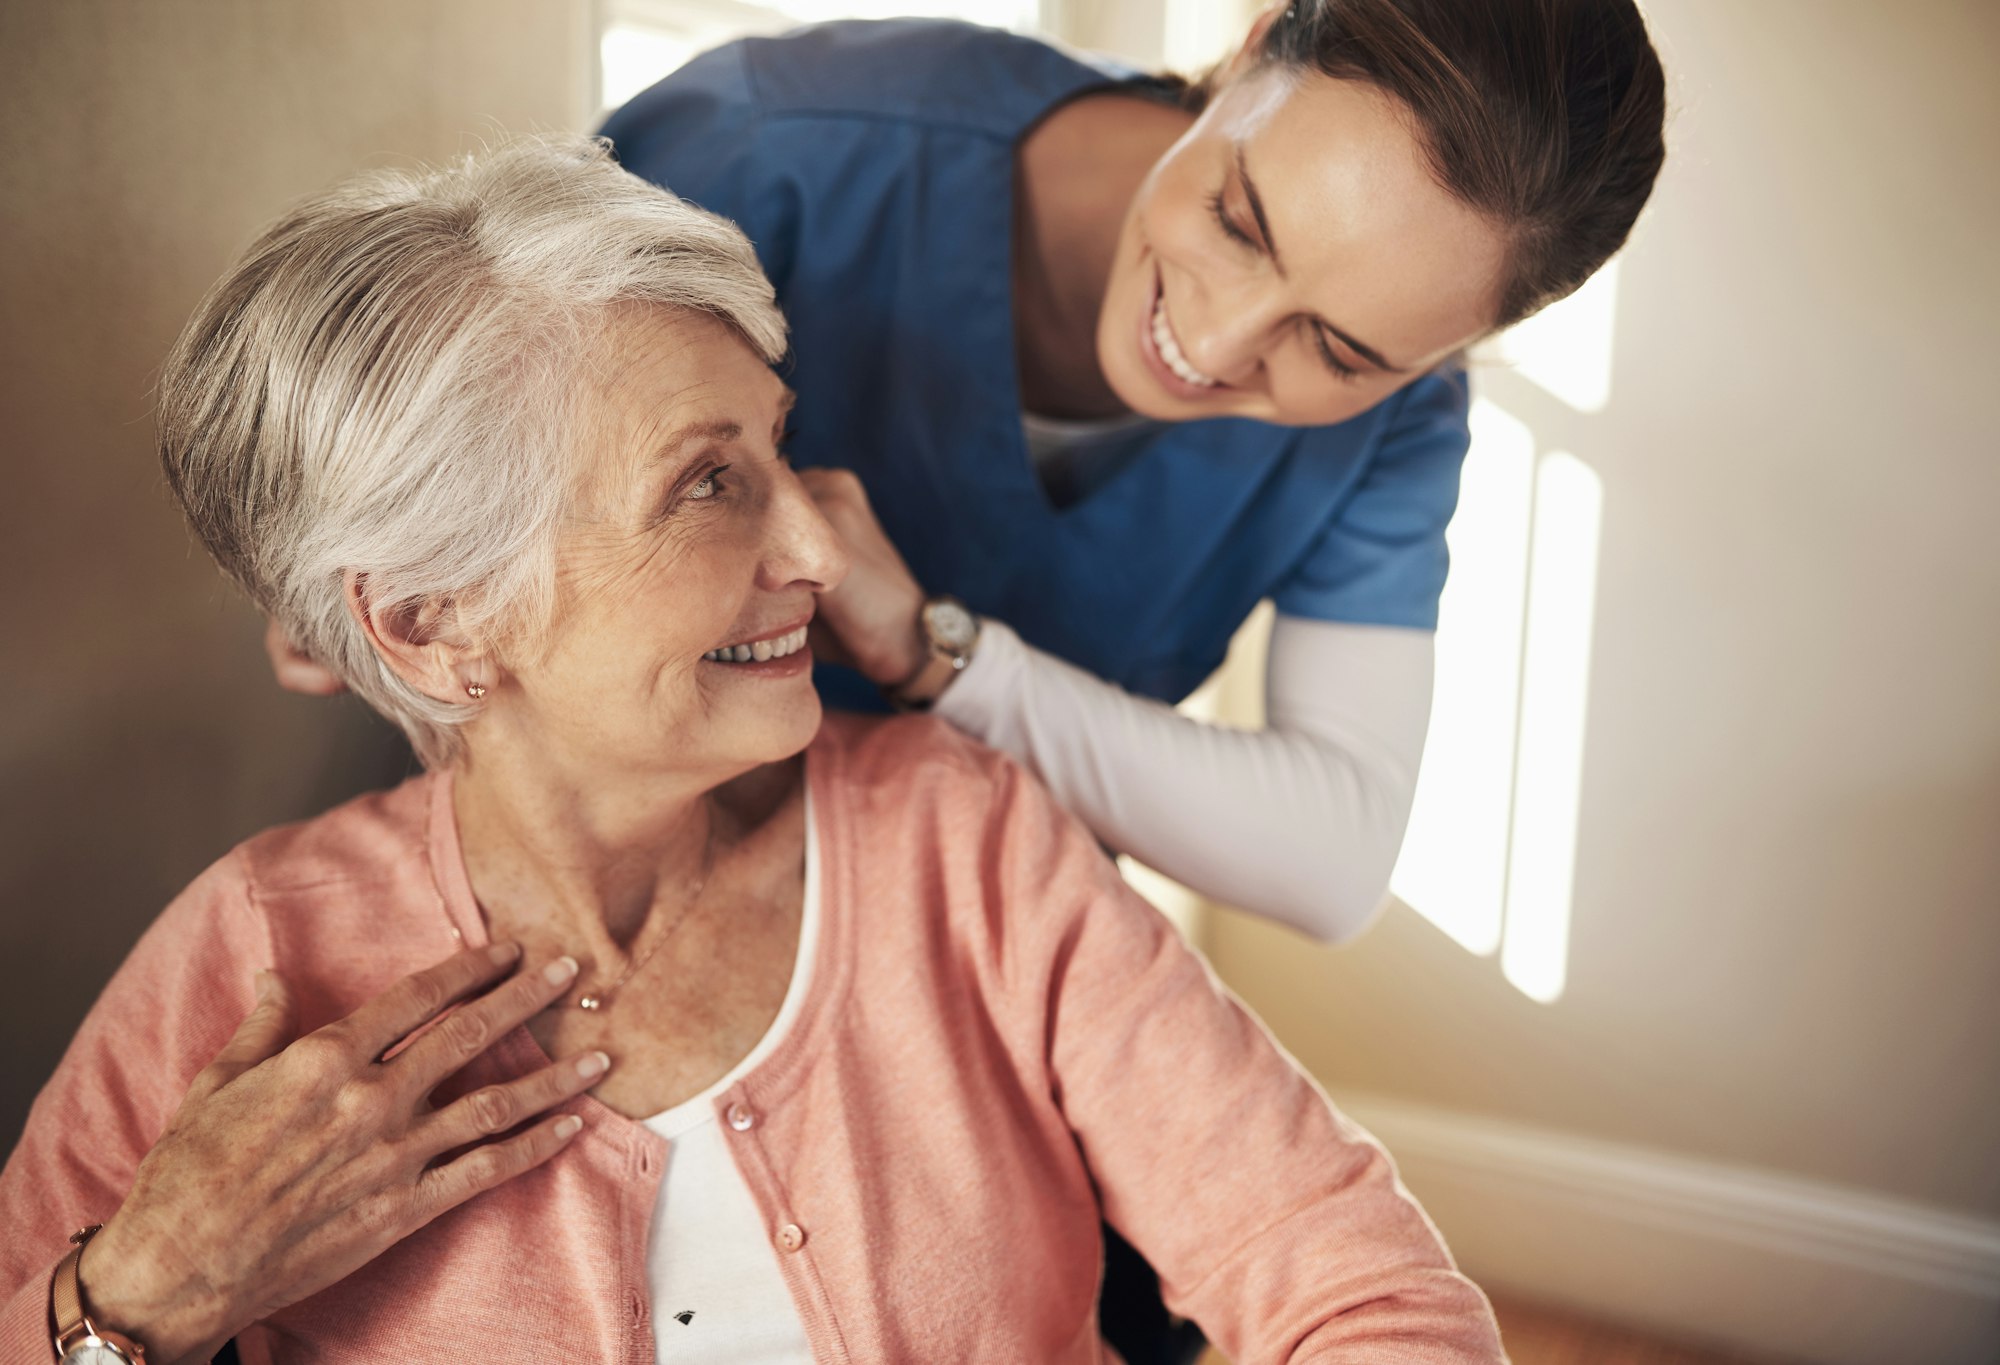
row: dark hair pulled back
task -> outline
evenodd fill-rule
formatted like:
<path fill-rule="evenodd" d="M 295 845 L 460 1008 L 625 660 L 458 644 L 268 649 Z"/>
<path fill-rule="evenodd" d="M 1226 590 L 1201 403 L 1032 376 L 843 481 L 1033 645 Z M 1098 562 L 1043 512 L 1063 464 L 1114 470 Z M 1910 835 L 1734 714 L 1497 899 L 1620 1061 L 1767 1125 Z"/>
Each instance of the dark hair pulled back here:
<path fill-rule="evenodd" d="M 1366 81 L 1402 102 L 1416 115 L 1437 180 L 1462 201 L 1503 226 L 1511 247 L 1496 303 L 1495 326 L 1507 326 L 1576 290 L 1621 247 L 1650 193 L 1664 158 L 1665 81 L 1634 0 L 1296 0 L 1267 30 L 1257 55 L 1260 62 L 1318 71 L 1334 78 Z"/>

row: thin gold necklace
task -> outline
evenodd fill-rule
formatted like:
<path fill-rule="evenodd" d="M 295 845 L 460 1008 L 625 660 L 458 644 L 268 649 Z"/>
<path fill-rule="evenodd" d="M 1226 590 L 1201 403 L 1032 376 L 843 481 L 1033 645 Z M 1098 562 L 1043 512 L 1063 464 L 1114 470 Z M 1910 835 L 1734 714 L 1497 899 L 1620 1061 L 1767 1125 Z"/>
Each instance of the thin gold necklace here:
<path fill-rule="evenodd" d="M 691 915 L 704 893 L 713 873 L 717 820 L 711 808 L 709 830 L 705 844 L 702 875 L 680 913 L 643 955 L 629 963 L 625 970 L 607 987 L 587 992 L 580 996 L 574 1005 L 560 999 L 551 1008 L 599 1012 L 609 1008 L 619 990 L 652 959 Z"/>

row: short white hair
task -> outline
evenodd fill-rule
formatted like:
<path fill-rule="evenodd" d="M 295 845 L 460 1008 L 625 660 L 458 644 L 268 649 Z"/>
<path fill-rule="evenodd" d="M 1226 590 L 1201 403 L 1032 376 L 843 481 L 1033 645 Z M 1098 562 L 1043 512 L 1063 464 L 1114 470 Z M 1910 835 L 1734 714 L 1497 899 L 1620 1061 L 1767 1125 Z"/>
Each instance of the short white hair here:
<path fill-rule="evenodd" d="M 771 287 L 740 229 L 619 168 L 603 139 L 548 137 L 512 140 L 439 169 L 367 172 L 300 204 L 264 233 L 203 299 L 166 361 L 159 387 L 160 450 L 169 481 L 197 533 L 225 571 L 287 632 L 294 644 L 403 729 L 428 765 L 448 765 L 461 748 L 456 728 L 475 708 L 430 699 L 389 670 L 344 606 L 344 575 L 362 574 L 375 612 L 448 605 L 458 628 L 488 641 L 541 629 L 553 602 L 555 536 L 576 491 L 577 394 L 618 304 L 649 303 L 707 314 L 723 321 L 769 364 L 783 357 L 786 330 Z"/>

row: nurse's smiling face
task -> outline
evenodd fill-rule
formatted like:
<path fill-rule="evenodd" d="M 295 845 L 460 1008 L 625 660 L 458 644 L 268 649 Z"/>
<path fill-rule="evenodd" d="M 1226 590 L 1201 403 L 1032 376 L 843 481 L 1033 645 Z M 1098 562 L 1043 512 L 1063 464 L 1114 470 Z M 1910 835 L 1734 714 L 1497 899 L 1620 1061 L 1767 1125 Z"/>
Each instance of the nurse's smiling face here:
<path fill-rule="evenodd" d="M 1127 213 L 1098 321 L 1097 355 L 1107 381 L 1131 410 L 1167 421 L 1238 415 L 1288 426 L 1339 422 L 1371 407 L 1490 329 L 1505 246 L 1498 228 L 1443 189 L 1430 170 L 1413 118 L 1399 102 L 1366 84 L 1266 66 L 1251 69 L 1225 84 L 1190 129 L 1153 168 Z"/>

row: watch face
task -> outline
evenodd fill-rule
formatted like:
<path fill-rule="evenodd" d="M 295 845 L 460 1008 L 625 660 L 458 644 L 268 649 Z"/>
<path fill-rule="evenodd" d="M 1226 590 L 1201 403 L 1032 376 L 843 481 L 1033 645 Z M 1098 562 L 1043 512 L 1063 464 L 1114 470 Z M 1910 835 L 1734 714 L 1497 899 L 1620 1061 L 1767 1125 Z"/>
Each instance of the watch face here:
<path fill-rule="evenodd" d="M 131 1358 L 106 1341 L 94 1336 L 87 1336 L 70 1349 L 62 1358 L 60 1365 L 132 1365 Z"/>
<path fill-rule="evenodd" d="M 977 621 L 961 603 L 954 600 L 944 599 L 926 604 L 924 615 L 929 632 L 936 643 L 949 650 L 958 651 L 969 649 L 977 638 Z"/>

